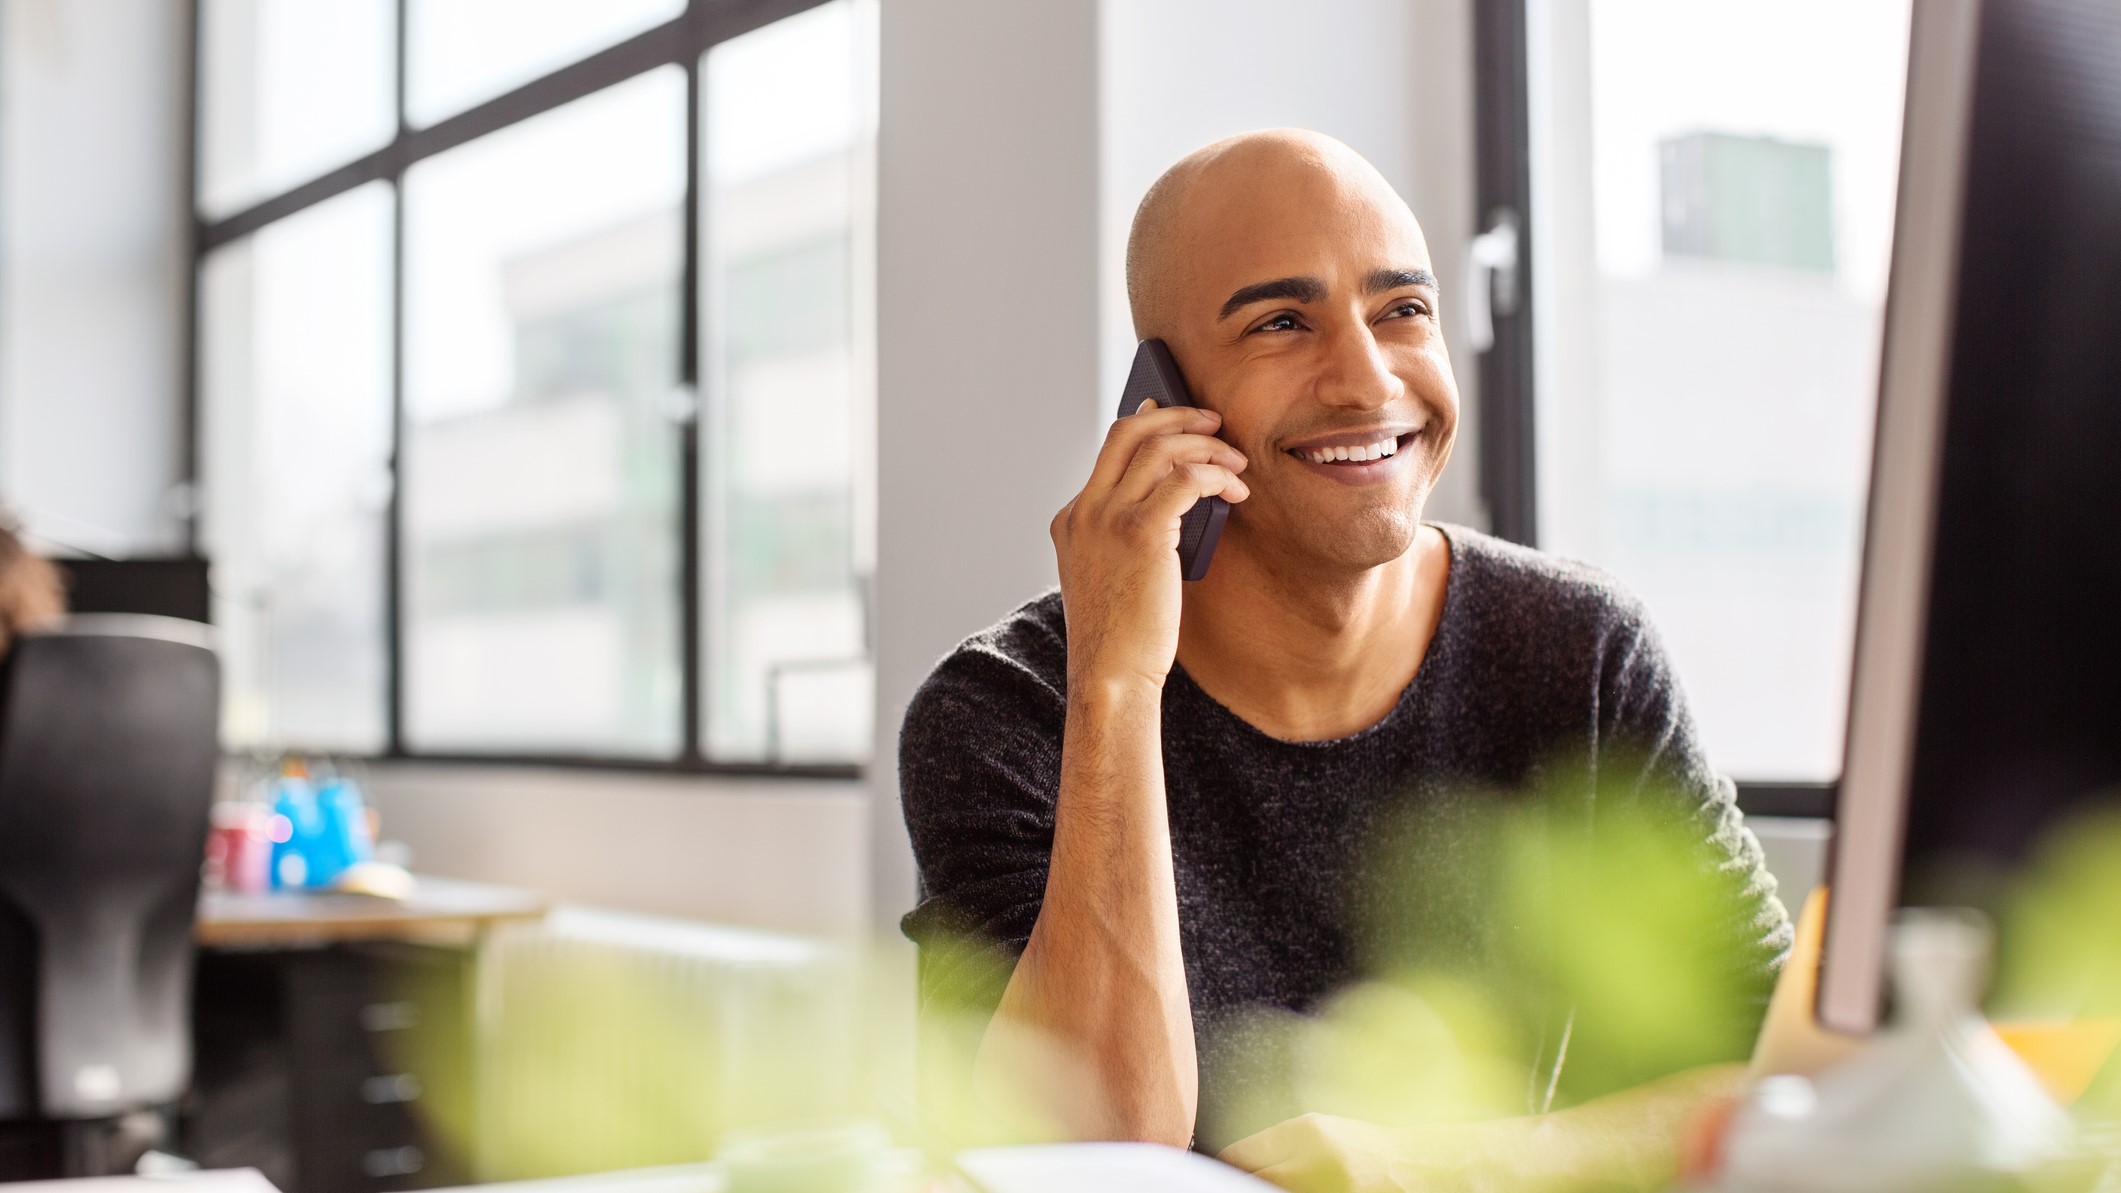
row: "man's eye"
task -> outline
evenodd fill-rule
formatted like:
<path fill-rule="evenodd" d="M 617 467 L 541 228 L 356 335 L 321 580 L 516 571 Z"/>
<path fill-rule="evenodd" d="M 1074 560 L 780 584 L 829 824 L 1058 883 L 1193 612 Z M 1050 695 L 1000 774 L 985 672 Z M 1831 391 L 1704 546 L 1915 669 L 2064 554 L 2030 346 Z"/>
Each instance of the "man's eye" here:
<path fill-rule="evenodd" d="M 1284 313 L 1271 318 L 1257 327 L 1255 331 L 1278 331 L 1295 330 L 1298 326 L 1296 318 L 1293 314 Z"/>
<path fill-rule="evenodd" d="M 1417 301 L 1410 300 L 1394 306 L 1388 313 L 1388 317 L 1397 318 L 1424 315 L 1428 313 L 1426 305 Z"/>

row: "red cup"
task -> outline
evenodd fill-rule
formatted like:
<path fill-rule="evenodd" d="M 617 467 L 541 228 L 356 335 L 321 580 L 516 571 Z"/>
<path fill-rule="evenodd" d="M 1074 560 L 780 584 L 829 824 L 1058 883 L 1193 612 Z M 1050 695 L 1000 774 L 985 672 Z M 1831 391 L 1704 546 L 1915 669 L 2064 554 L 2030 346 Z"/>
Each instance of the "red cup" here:
<path fill-rule="evenodd" d="M 225 802 L 214 805 L 206 852 L 204 878 L 208 888 L 259 894 L 270 889 L 271 822 L 272 814 L 265 805 L 253 802 Z"/>

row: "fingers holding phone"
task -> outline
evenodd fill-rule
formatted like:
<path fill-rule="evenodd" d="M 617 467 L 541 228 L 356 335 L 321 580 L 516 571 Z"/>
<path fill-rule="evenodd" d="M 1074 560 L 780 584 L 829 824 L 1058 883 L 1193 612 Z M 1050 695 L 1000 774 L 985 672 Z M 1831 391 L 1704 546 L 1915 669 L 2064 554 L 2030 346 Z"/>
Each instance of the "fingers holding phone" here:
<path fill-rule="evenodd" d="M 1207 498 L 1240 503 L 1250 494 L 1240 475 L 1248 462 L 1238 450 L 1213 436 L 1222 421 L 1214 412 L 1187 405 L 1149 406 L 1114 422 L 1084 489 L 1053 519 L 1052 527 L 1068 623 L 1071 680 L 1138 679 L 1161 685 L 1175 656 L 1180 605 L 1182 521 Z"/>
<path fill-rule="evenodd" d="M 1221 421 L 1212 411 L 1180 406 L 1166 411 L 1146 410 L 1116 423 L 1114 428 L 1161 413 L 1196 416 L 1185 420 L 1177 432 L 1158 434 L 1153 430 L 1139 441 L 1112 493 L 1123 508 L 1149 503 L 1149 519 L 1161 531 L 1164 514 L 1184 515 L 1190 504 L 1170 511 L 1152 503 L 1159 495 L 1187 491 L 1197 501 L 1214 495 L 1241 502 L 1250 492 L 1237 475 L 1248 463 L 1240 451 L 1212 435 Z"/>

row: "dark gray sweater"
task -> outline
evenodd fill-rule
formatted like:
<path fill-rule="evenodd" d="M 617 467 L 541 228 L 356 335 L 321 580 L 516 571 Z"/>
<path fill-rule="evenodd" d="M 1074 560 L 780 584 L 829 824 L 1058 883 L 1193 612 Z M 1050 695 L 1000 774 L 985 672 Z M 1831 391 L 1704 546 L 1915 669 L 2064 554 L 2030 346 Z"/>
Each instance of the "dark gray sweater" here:
<path fill-rule="evenodd" d="M 1759 1002 L 1790 945 L 1789 922 L 1731 792 L 1704 759 L 1675 677 L 1640 604 L 1605 574 L 1458 527 L 1441 527 L 1452 549 L 1441 619 L 1415 677 L 1383 721 L 1337 741 L 1287 742 L 1265 735 L 1216 702 L 1176 667 L 1164 687 L 1163 746 L 1182 944 L 1200 1059 L 1202 1142 L 1219 1146 L 1257 1122 L 1235 1123 L 1225 1114 L 1253 1079 L 1263 1044 L 1253 1031 L 1260 1008 L 1304 1012 L 1381 960 L 1373 927 L 1385 899 L 1392 922 L 1431 927 L 1477 917 L 1486 894 L 1462 889 L 1477 816 L 1507 794 L 1539 785 L 1557 767 L 1588 767 L 1600 782 L 1674 792 L 1730 902 L 1725 916 Z M 1058 592 L 1037 598 L 944 657 L 910 704 L 900 740 L 902 805 L 919 866 L 922 899 L 903 927 L 923 948 L 924 996 L 968 1000 L 990 1011 L 1039 914 L 1050 859 L 1065 712 L 1066 631 Z M 1395 881 L 1381 885 L 1363 872 L 1384 836 L 1399 832 Z M 1479 930 L 1413 934 L 1429 952 L 1478 951 Z M 1449 965 L 1462 958 L 1423 956 L 1417 962 Z M 1558 1040 L 1556 1021 L 1536 1030 Z"/>

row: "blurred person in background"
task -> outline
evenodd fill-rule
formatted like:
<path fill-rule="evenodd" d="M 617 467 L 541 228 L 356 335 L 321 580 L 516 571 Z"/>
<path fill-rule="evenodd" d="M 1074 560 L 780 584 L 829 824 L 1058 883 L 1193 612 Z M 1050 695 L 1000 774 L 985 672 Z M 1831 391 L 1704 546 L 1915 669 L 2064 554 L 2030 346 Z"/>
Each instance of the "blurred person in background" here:
<path fill-rule="evenodd" d="M 0 655 L 4 655 L 18 635 L 62 618 L 66 612 L 65 589 L 60 572 L 55 565 L 29 551 L 12 525 L 0 521 Z"/>
<path fill-rule="evenodd" d="M 1426 818 L 1390 865 L 1413 895 L 1392 908 L 1398 926 L 1467 921 L 1466 946 L 1517 930 L 1466 876 L 1481 811 L 1570 767 L 1585 770 L 1584 797 L 1644 803 L 1687 837 L 1699 872 L 1715 878 L 1685 933 L 1714 938 L 1754 1026 L 1792 940 L 1788 918 L 1728 782 L 1709 767 L 1672 668 L 1642 605 L 1606 574 L 1466 529 L 1423 522 L 1422 507 L 1454 444 L 1459 410 L 1429 252 L 1415 217 L 1374 167 L 1338 140 L 1277 129 L 1216 142 L 1174 165 L 1142 199 L 1127 247 L 1127 284 L 1137 335 L 1166 341 L 1200 405 L 1133 411 L 1113 424 L 1084 489 L 1052 522 L 1061 584 L 944 658 L 910 705 L 901 734 L 901 799 L 920 869 L 923 898 L 904 926 L 923 947 L 924 1000 L 953 999 L 989 1016 L 973 1062 L 972 1086 L 1045 1086 L 1071 1136 L 1205 1147 L 1293 1187 L 1400 1187 L 1379 1173 L 1406 1171 L 1411 1188 L 1465 1166 L 1505 1179 L 1564 1161 L 1628 1185 L 1667 1176 L 1677 1116 L 1734 1072 L 1619 1095 L 1540 1118 L 1568 1082 L 1564 1053 L 1625 1052 L 1627 1025 L 1579 1022 L 1570 998 L 1542 1008 L 1516 1122 L 1575 1120 L 1609 1148 L 1529 1148 L 1498 1140 L 1468 1152 L 1287 1106 L 1282 1126 L 1243 1114 L 1273 1041 L 1253 1029 L 1262 1013 L 1306 1016 L 1365 975 L 1365 868 L 1410 805 Z M 1209 495 L 1234 507 L 1205 579 L 1182 584 L 1175 555 L 1181 515 Z"/>

